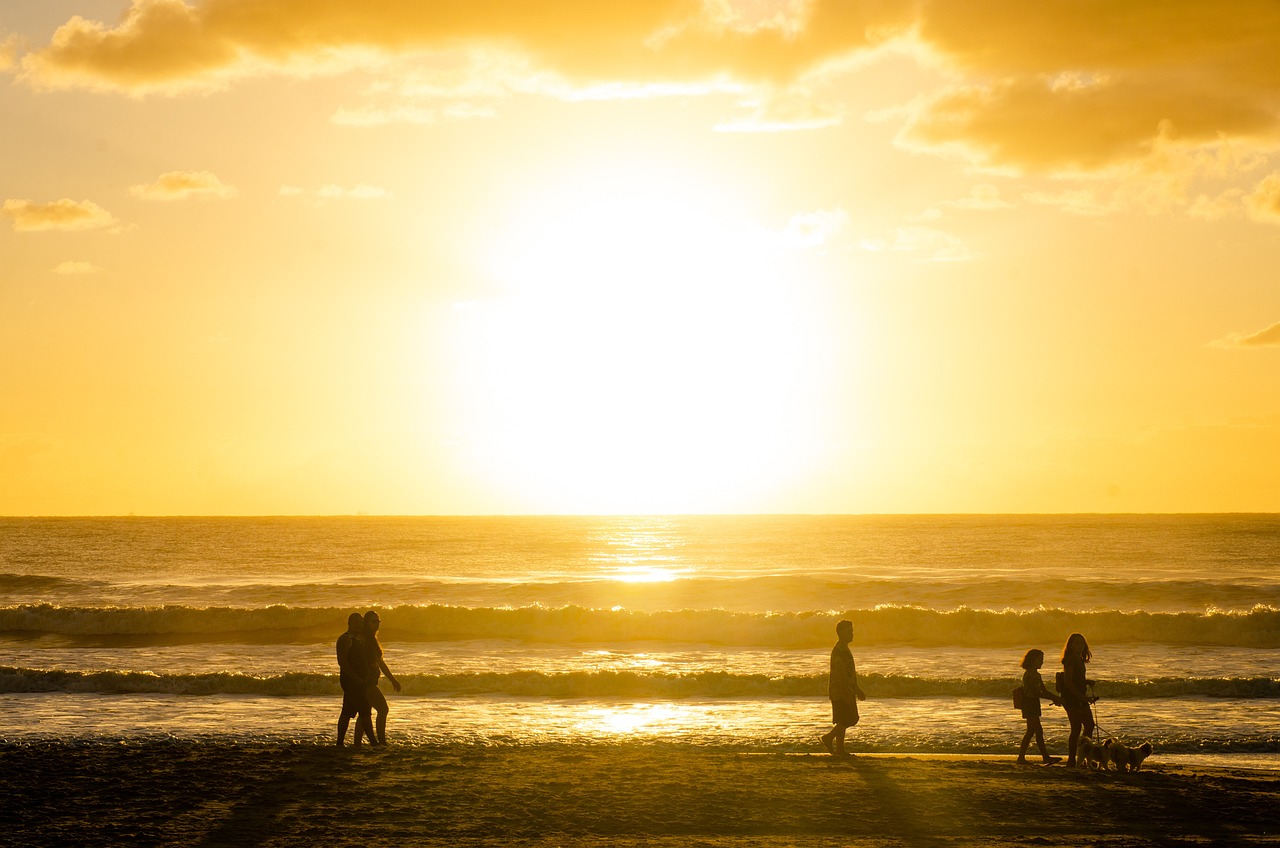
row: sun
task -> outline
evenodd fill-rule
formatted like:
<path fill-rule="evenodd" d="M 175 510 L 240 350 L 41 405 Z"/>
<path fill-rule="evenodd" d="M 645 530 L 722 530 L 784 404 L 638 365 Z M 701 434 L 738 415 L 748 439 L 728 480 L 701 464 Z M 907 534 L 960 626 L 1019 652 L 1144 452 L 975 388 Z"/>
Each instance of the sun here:
<path fill-rule="evenodd" d="M 616 168 L 578 173 L 535 196 L 489 250 L 501 295 L 458 306 L 456 355 L 463 415 L 460 428 L 476 473 L 515 496 L 523 510 L 584 513 L 706 512 L 750 509 L 771 489 L 810 465 L 822 416 L 819 389 L 823 377 L 817 342 L 824 330 L 810 289 L 787 272 L 785 257 L 767 230 L 741 218 L 729 195 L 686 173 L 664 168 Z"/>

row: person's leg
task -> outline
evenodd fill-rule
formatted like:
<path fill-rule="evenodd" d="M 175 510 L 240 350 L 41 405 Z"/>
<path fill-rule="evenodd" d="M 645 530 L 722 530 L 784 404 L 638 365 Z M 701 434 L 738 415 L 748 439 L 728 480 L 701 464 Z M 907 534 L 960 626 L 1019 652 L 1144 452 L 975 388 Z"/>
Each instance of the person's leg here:
<path fill-rule="evenodd" d="M 342 748 L 345 744 L 345 740 L 350 720 L 350 715 L 344 706 L 339 718 L 337 728 L 337 746 Z"/>
<path fill-rule="evenodd" d="M 834 754 L 835 752 L 833 745 L 838 729 L 839 731 L 840 711 L 837 702 L 833 700 L 831 703 L 833 719 L 832 717 L 833 726 L 830 731 L 822 735 L 821 740 L 823 746 L 828 753 Z"/>
<path fill-rule="evenodd" d="M 350 719 L 356 715 L 355 702 L 353 693 L 349 692 L 344 684 L 342 706 L 337 727 L 337 747 L 344 747 L 345 741 Z"/>
<path fill-rule="evenodd" d="M 836 726 L 833 731 L 834 735 L 834 752 L 836 756 L 846 756 L 847 752 L 845 749 L 845 738 L 848 725 L 841 724 Z"/>
<path fill-rule="evenodd" d="M 377 745 L 378 741 L 376 737 L 372 721 L 372 710 L 371 705 L 366 705 L 364 709 L 357 718 L 358 726 L 357 733 L 362 731 L 368 738 L 371 745 Z"/>
<path fill-rule="evenodd" d="M 355 716 L 354 747 L 361 747 L 366 734 L 371 744 L 375 744 L 376 740 L 372 729 L 369 710 L 366 708 L 359 711 Z"/>
<path fill-rule="evenodd" d="M 370 687 L 369 696 L 372 707 L 376 712 L 376 740 L 378 744 L 385 744 L 385 730 L 389 708 L 384 695 L 378 687 Z"/>
<path fill-rule="evenodd" d="M 1077 759 L 1077 751 L 1081 734 L 1083 723 L 1076 712 L 1073 710 L 1068 712 L 1068 716 L 1070 724 L 1070 732 L 1068 750 L 1068 765 L 1072 766 L 1076 765 Z"/>
<path fill-rule="evenodd" d="M 1040 724 L 1037 720 L 1030 718 L 1026 719 L 1027 728 L 1021 741 L 1017 762 L 1022 763 L 1026 762 L 1025 756 L 1029 747 L 1030 742 L 1036 732 L 1033 726 Z"/>
<path fill-rule="evenodd" d="M 1036 718 L 1035 723 L 1035 736 L 1037 747 L 1042 757 L 1043 763 L 1050 764 L 1060 762 L 1062 758 L 1052 756 L 1048 753 L 1043 730 L 1040 720 Z"/>

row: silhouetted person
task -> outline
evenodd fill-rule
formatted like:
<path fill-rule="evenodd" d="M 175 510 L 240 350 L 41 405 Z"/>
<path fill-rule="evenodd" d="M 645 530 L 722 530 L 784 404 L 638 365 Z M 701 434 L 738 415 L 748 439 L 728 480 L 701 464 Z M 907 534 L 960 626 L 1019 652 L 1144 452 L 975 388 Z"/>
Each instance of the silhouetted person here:
<path fill-rule="evenodd" d="M 1022 715 L 1026 721 L 1026 731 L 1022 739 L 1017 761 L 1020 765 L 1026 763 L 1026 755 L 1030 742 L 1033 736 L 1045 765 L 1060 762 L 1062 758 L 1050 756 L 1047 751 L 1041 720 L 1042 714 L 1040 700 L 1042 696 L 1052 701 L 1055 706 L 1060 705 L 1059 699 L 1045 687 L 1039 670 L 1044 664 L 1044 652 L 1038 649 L 1027 650 L 1020 664 L 1024 671 L 1022 679 Z"/>
<path fill-rule="evenodd" d="M 856 666 L 849 645 L 853 637 L 853 623 L 848 620 L 841 620 L 836 626 L 838 641 L 831 651 L 828 692 L 832 707 L 833 729 L 821 737 L 822 743 L 826 750 L 836 756 L 848 756 L 844 743 L 847 729 L 857 724 L 860 719 L 857 702 L 865 699 L 865 695 L 858 685 Z"/>
<path fill-rule="evenodd" d="M 368 692 L 372 679 L 370 675 L 365 636 L 366 630 L 363 617 L 358 613 L 351 613 L 348 619 L 348 630 L 337 639 L 336 652 L 340 670 L 340 682 L 343 692 L 343 702 L 337 729 L 337 746 L 342 747 L 345 743 L 346 732 L 351 717 L 358 718 L 353 742 L 358 748 L 362 743 L 362 736 L 368 735 L 371 744 L 377 744 L 371 720 L 371 708 Z"/>
<path fill-rule="evenodd" d="M 1094 682 L 1085 678 L 1085 666 L 1091 659 L 1092 655 L 1084 636 L 1079 633 L 1072 633 L 1065 644 L 1062 656 L 1063 671 L 1061 675 L 1059 690 L 1070 724 L 1068 765 L 1076 766 L 1077 750 L 1081 734 L 1092 737 L 1095 726 L 1090 705 L 1092 701 L 1085 690 Z"/>
<path fill-rule="evenodd" d="M 385 729 L 389 708 L 386 700 L 378 685 L 379 673 L 385 673 L 397 693 L 401 690 L 401 686 L 384 662 L 383 651 L 377 636 L 380 625 L 380 618 L 375 611 L 369 610 L 364 616 L 366 657 L 371 677 L 367 692 L 367 696 L 372 708 L 377 711 L 376 726 L 376 740 L 378 744 L 385 744 Z"/>

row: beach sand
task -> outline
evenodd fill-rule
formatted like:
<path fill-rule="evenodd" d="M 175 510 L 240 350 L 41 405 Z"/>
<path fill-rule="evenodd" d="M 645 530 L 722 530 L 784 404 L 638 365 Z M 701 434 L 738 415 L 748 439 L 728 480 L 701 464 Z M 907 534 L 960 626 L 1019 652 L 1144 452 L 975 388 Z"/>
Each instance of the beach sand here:
<path fill-rule="evenodd" d="M 952 758 L 924 755 L 860 755 L 840 761 L 823 754 L 748 753 L 683 745 L 413 746 L 340 750 L 318 744 L 236 744 L 195 741 L 40 743 L 0 745 L 5 827 L 0 842 L 10 846 L 88 845 L 283 846 L 303 845 L 710 846 L 1082 845 L 1280 844 L 1280 773 L 1159 765 L 1158 756 L 1138 774 L 1088 773 L 1064 767 L 1016 766 L 1012 757 Z"/>

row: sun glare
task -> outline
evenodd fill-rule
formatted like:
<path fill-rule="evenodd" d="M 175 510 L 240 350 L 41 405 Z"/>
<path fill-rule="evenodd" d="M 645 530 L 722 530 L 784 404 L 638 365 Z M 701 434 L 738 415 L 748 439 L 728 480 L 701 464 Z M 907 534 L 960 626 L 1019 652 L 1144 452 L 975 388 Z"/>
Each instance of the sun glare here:
<path fill-rule="evenodd" d="M 624 567 L 609 575 L 610 578 L 619 582 L 630 583 L 650 583 L 671 582 L 680 578 L 680 572 L 670 569 L 648 566 L 639 566 L 635 567 Z"/>
<path fill-rule="evenodd" d="M 589 711 L 590 718 L 584 724 L 586 728 L 610 735 L 636 735 L 654 732 L 678 717 L 678 711 L 673 707 L 663 704 L 648 704 L 640 703 L 621 708 L 602 708 Z"/>
<path fill-rule="evenodd" d="M 813 352 L 818 320 L 801 280 L 787 278 L 785 262 L 767 230 L 744 221 L 712 187 L 662 170 L 618 170 L 587 174 L 534 199 L 491 252 L 502 296 L 460 306 L 460 354 L 469 418 L 462 424 L 476 461 L 494 483 L 516 493 L 525 508 L 582 512 L 680 512 L 751 508 L 755 496 L 806 465 L 816 419 L 820 364 Z"/>

